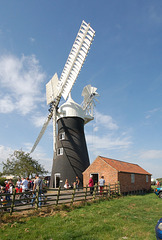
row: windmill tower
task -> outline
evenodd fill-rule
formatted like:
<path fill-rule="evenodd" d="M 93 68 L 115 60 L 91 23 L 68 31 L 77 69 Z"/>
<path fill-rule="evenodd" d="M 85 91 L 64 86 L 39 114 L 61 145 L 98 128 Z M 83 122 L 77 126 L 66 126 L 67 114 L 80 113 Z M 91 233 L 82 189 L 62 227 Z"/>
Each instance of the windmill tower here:
<path fill-rule="evenodd" d="M 76 176 L 78 176 L 82 185 L 82 173 L 89 165 L 89 159 L 84 132 L 84 125 L 93 119 L 93 115 L 94 101 L 98 95 L 95 88 L 90 85 L 86 86 L 83 90 L 82 95 L 84 99 L 82 106 L 74 102 L 71 97 L 71 89 L 75 82 L 82 67 L 93 40 L 95 32 L 85 21 L 83 21 L 80 28 L 69 55 L 60 78 L 59 80 L 56 72 L 53 77 L 46 85 L 46 91 L 47 105 L 50 104 L 50 112 L 34 145 L 31 151 L 32 154 L 44 133 L 51 119 L 53 119 L 53 164 L 50 183 L 51 187 L 63 186 L 66 179 L 70 182 L 74 182 Z M 68 100 L 62 106 L 58 107 L 61 97 L 61 96 L 66 100 L 69 95 Z M 58 128 L 56 131 L 56 124 Z"/>

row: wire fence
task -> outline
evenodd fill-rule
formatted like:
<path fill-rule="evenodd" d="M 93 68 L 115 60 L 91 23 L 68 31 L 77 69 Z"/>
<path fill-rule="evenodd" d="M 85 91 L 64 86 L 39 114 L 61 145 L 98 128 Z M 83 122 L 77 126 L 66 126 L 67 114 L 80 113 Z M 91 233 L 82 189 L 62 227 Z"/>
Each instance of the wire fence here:
<path fill-rule="evenodd" d="M 15 188 L 14 190 L 13 188 L 13 194 L 7 193 L 0 194 L 1 201 L 0 204 L 0 212 L 4 213 L 8 212 L 12 215 L 13 212 L 23 211 L 28 210 L 51 206 L 56 206 L 62 204 L 73 204 L 76 202 L 85 202 L 102 198 L 104 199 L 108 199 L 113 196 L 117 196 L 121 194 L 120 191 L 120 183 L 118 182 L 114 184 L 105 185 L 102 189 L 100 186 L 96 185 L 92 188 L 88 187 L 88 186 L 80 188 L 66 189 L 60 188 L 60 187 L 56 189 L 52 188 L 42 190 L 38 189 L 35 191 L 26 191 L 22 193 L 17 192 Z"/>

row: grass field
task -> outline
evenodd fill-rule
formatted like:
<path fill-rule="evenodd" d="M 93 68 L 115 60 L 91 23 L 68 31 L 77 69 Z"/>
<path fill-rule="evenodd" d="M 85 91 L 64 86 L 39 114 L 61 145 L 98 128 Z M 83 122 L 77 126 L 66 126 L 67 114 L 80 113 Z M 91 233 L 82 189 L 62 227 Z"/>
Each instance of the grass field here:
<path fill-rule="evenodd" d="M 84 206 L 83 205 L 73 207 L 73 209 L 67 206 L 62 206 L 60 210 L 49 212 L 47 215 L 44 211 L 37 213 L 33 212 L 34 217 L 28 213 L 21 217 L 18 215 L 8 216 L 6 215 L 1 219 L 0 240 L 25 240 L 29 239 L 50 240 L 68 240 L 72 239 L 99 240 L 133 239 L 146 240 L 155 240 L 155 226 L 157 222 L 162 216 L 162 199 L 160 199 L 153 193 L 142 195 L 121 197 L 117 199 L 106 200 L 93 203 L 89 203 Z"/>

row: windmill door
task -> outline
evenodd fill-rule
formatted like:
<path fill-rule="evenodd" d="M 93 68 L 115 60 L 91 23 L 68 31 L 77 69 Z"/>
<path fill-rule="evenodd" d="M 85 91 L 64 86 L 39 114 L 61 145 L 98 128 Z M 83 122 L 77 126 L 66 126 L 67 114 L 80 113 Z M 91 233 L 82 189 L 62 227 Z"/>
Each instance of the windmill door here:
<path fill-rule="evenodd" d="M 55 188 L 59 188 L 60 184 L 60 173 L 56 173 L 55 176 Z"/>

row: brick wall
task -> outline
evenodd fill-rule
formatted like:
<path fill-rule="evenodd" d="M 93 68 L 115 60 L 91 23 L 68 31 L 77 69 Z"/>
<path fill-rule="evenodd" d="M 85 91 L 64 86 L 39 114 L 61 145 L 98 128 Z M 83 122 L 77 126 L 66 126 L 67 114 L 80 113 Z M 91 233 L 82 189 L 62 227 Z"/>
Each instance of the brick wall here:
<path fill-rule="evenodd" d="M 121 188 L 121 192 L 125 192 L 141 190 L 150 190 L 151 186 L 151 177 L 152 176 L 148 175 L 148 182 L 146 182 L 146 175 L 140 174 L 134 174 L 135 176 L 135 182 L 133 183 L 131 183 L 131 174 L 129 173 L 119 173 L 119 179 Z"/>
<path fill-rule="evenodd" d="M 113 168 L 106 163 L 102 160 L 98 158 L 96 158 L 96 159 L 87 169 L 83 174 L 83 185 L 84 187 L 88 184 L 90 176 L 90 174 L 98 174 L 99 179 L 102 177 L 100 176 L 104 176 L 105 182 L 106 185 L 114 183 L 118 181 L 118 172 Z"/>

